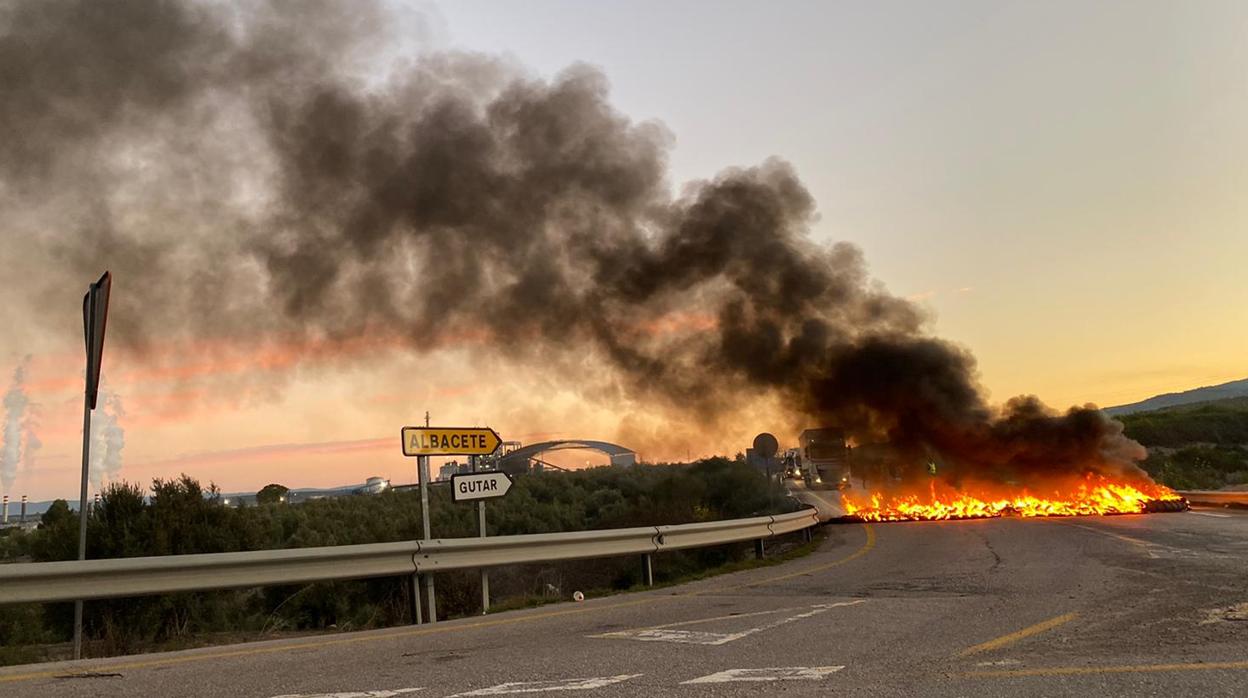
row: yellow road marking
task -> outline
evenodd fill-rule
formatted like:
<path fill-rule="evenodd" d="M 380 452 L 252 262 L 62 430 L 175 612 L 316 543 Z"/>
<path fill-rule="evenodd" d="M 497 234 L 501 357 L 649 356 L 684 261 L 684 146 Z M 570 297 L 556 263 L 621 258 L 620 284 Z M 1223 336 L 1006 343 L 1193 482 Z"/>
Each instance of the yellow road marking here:
<path fill-rule="evenodd" d="M 836 561 L 798 571 L 751 582 L 745 582 L 720 588 L 720 590 L 734 589 L 740 587 L 751 587 L 774 582 L 781 581 L 822 571 L 848 563 L 862 556 L 875 547 L 876 537 L 872 526 L 863 524 L 863 528 L 866 536 L 865 544 L 851 555 Z"/>
<path fill-rule="evenodd" d="M 1146 547 L 1160 545 L 1151 542 L 1115 533 L 1108 531 L 1085 525 L 1073 523 L 1069 525 L 1113 538 L 1138 546 Z"/>
<path fill-rule="evenodd" d="M 1036 624 L 986 642 L 969 647 L 958 653 L 957 657 L 963 657 L 978 653 L 995 649 L 1008 645 L 1036 634 L 1041 633 L 1069 622 L 1078 617 L 1078 613 L 1069 613 Z"/>
<path fill-rule="evenodd" d="M 647 594 L 643 598 L 601 606 L 593 605 L 519 616 L 463 623 L 458 622 L 391 632 L 379 632 L 332 639 L 287 643 L 266 647 L 246 647 L 235 650 L 208 652 L 168 658 L 92 665 L 90 671 L 112 671 L 161 667 L 209 660 L 280 653 L 298 650 L 314 649 L 386 640 L 418 637 L 467 630 L 501 626 L 597 611 L 604 611 L 696 596 L 742 587 L 750 587 L 825 570 L 856 559 L 874 547 L 875 535 L 871 527 L 864 525 L 866 541 L 857 551 L 837 561 L 815 566 L 799 572 L 682 594 L 658 595 Z M 69 675 L 78 671 L 77 667 L 71 666 L 53 670 L 45 670 L 22 674 L 0 675 L 0 684 Z"/>
<path fill-rule="evenodd" d="M 1215 670 L 1235 670 L 1248 669 L 1248 661 L 1226 662 L 1180 663 L 1109 666 L 1069 667 L 1060 667 L 1008 670 L 978 671 L 966 672 L 960 676 L 980 678 L 1044 676 L 1159 672 Z"/>

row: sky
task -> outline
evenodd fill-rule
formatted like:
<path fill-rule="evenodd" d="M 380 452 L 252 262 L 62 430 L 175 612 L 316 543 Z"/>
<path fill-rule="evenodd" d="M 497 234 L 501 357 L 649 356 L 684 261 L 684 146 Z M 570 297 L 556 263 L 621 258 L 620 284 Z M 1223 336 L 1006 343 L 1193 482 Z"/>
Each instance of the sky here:
<path fill-rule="evenodd" d="M 660 122 L 671 142 L 668 174 L 672 188 L 776 156 L 792 164 L 818 206 L 811 234 L 818 242 L 849 241 L 862 249 L 872 276 L 892 293 L 916 301 L 930 316 L 930 330 L 969 349 L 977 358 L 980 382 L 994 402 L 1034 393 L 1051 405 L 1112 404 L 1245 377 L 1248 342 L 1248 199 L 1248 6 L 1238 2 L 949 2 L 459 2 L 405 4 L 402 49 L 411 54 L 456 50 L 503 56 L 526 73 L 549 80 L 579 61 L 601 69 L 616 108 L 637 122 Z M 231 491 L 253 491 L 271 481 L 294 486 L 337 486 L 377 475 L 410 482 L 414 463 L 399 455 L 398 430 L 431 412 L 434 423 L 492 425 L 508 439 L 601 438 L 636 446 L 644 459 L 740 451 L 760 426 L 749 422 L 701 435 L 696 424 L 672 424 L 628 399 L 595 395 L 552 374 L 519 374 L 506 362 L 451 345 L 417 355 L 400 347 L 363 342 L 345 352 L 282 345 L 205 347 L 180 337 L 165 345 L 163 358 L 106 364 L 104 386 L 116 398 L 101 419 L 125 430 L 110 478 L 142 482 L 186 472 Z M 77 289 L 37 311 L 57 316 L 51 332 L 24 331 L 22 312 L 0 312 L 0 392 L 11 389 L 14 372 L 23 366 L 27 426 L 41 444 L 18 470 L 11 494 L 42 499 L 76 492 L 82 438 Z M 0 280 L 0 297 L 20 295 L 19 280 Z M 606 458 L 579 453 L 572 462 Z M 0 251 L 6 266 L 21 263 Z"/>

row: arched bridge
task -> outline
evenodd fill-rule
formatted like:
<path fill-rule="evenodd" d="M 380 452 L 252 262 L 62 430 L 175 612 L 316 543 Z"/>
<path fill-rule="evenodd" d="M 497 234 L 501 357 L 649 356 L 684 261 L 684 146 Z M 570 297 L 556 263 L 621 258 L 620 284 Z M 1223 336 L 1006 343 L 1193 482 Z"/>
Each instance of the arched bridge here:
<path fill-rule="evenodd" d="M 580 449 L 594 450 L 607 454 L 612 465 L 634 465 L 636 461 L 635 451 L 613 443 L 591 440 L 553 440 L 524 446 L 501 457 L 499 463 L 499 469 L 514 474 L 529 472 L 531 461 L 535 463 L 535 470 L 547 464 L 539 458 L 541 454 L 552 451 Z"/>

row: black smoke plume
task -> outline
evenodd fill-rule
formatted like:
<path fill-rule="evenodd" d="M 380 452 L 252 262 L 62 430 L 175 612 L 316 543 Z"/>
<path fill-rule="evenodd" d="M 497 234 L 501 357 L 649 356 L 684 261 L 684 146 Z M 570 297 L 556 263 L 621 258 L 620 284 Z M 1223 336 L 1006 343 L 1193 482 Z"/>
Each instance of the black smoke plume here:
<path fill-rule="evenodd" d="M 790 166 L 776 159 L 685 185 L 677 196 L 665 174 L 670 135 L 657 123 L 634 123 L 609 105 L 605 77 L 581 65 L 545 81 L 501 60 L 475 54 L 403 52 L 388 9 L 360 1 L 222 4 L 150 0 L 20 0 L 0 3 L 0 216 L 5 268 L 16 269 L 28 308 L 110 267 L 119 281 L 110 333 L 139 352 L 156 338 L 199 337 L 245 340 L 279 335 L 323 339 L 392 334 L 416 349 L 473 336 L 481 349 L 527 366 L 555 366 L 569 375 L 606 369 L 615 390 L 708 420 L 749 396 L 768 393 L 785 406 L 793 424 L 838 425 L 862 439 L 887 438 L 907 452 L 937 452 L 953 464 L 1007 477 L 1022 471 L 1131 471 L 1142 450 L 1095 408 L 1053 414 L 1033 398 L 1018 398 L 999 410 L 986 405 L 967 352 L 926 333 L 924 313 L 871 281 L 856 247 L 815 244 L 807 235 L 816 206 Z"/>

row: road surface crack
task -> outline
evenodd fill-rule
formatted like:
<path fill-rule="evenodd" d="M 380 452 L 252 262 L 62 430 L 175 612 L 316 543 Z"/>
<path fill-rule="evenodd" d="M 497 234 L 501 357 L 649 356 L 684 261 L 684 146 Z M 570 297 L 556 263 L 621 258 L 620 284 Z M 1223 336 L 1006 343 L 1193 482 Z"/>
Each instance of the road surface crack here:
<path fill-rule="evenodd" d="M 980 539 L 989 553 L 993 556 L 994 560 L 992 565 L 988 571 L 990 573 L 995 572 L 1002 564 L 1002 559 L 986 536 L 981 531 L 972 531 L 973 535 Z"/>

